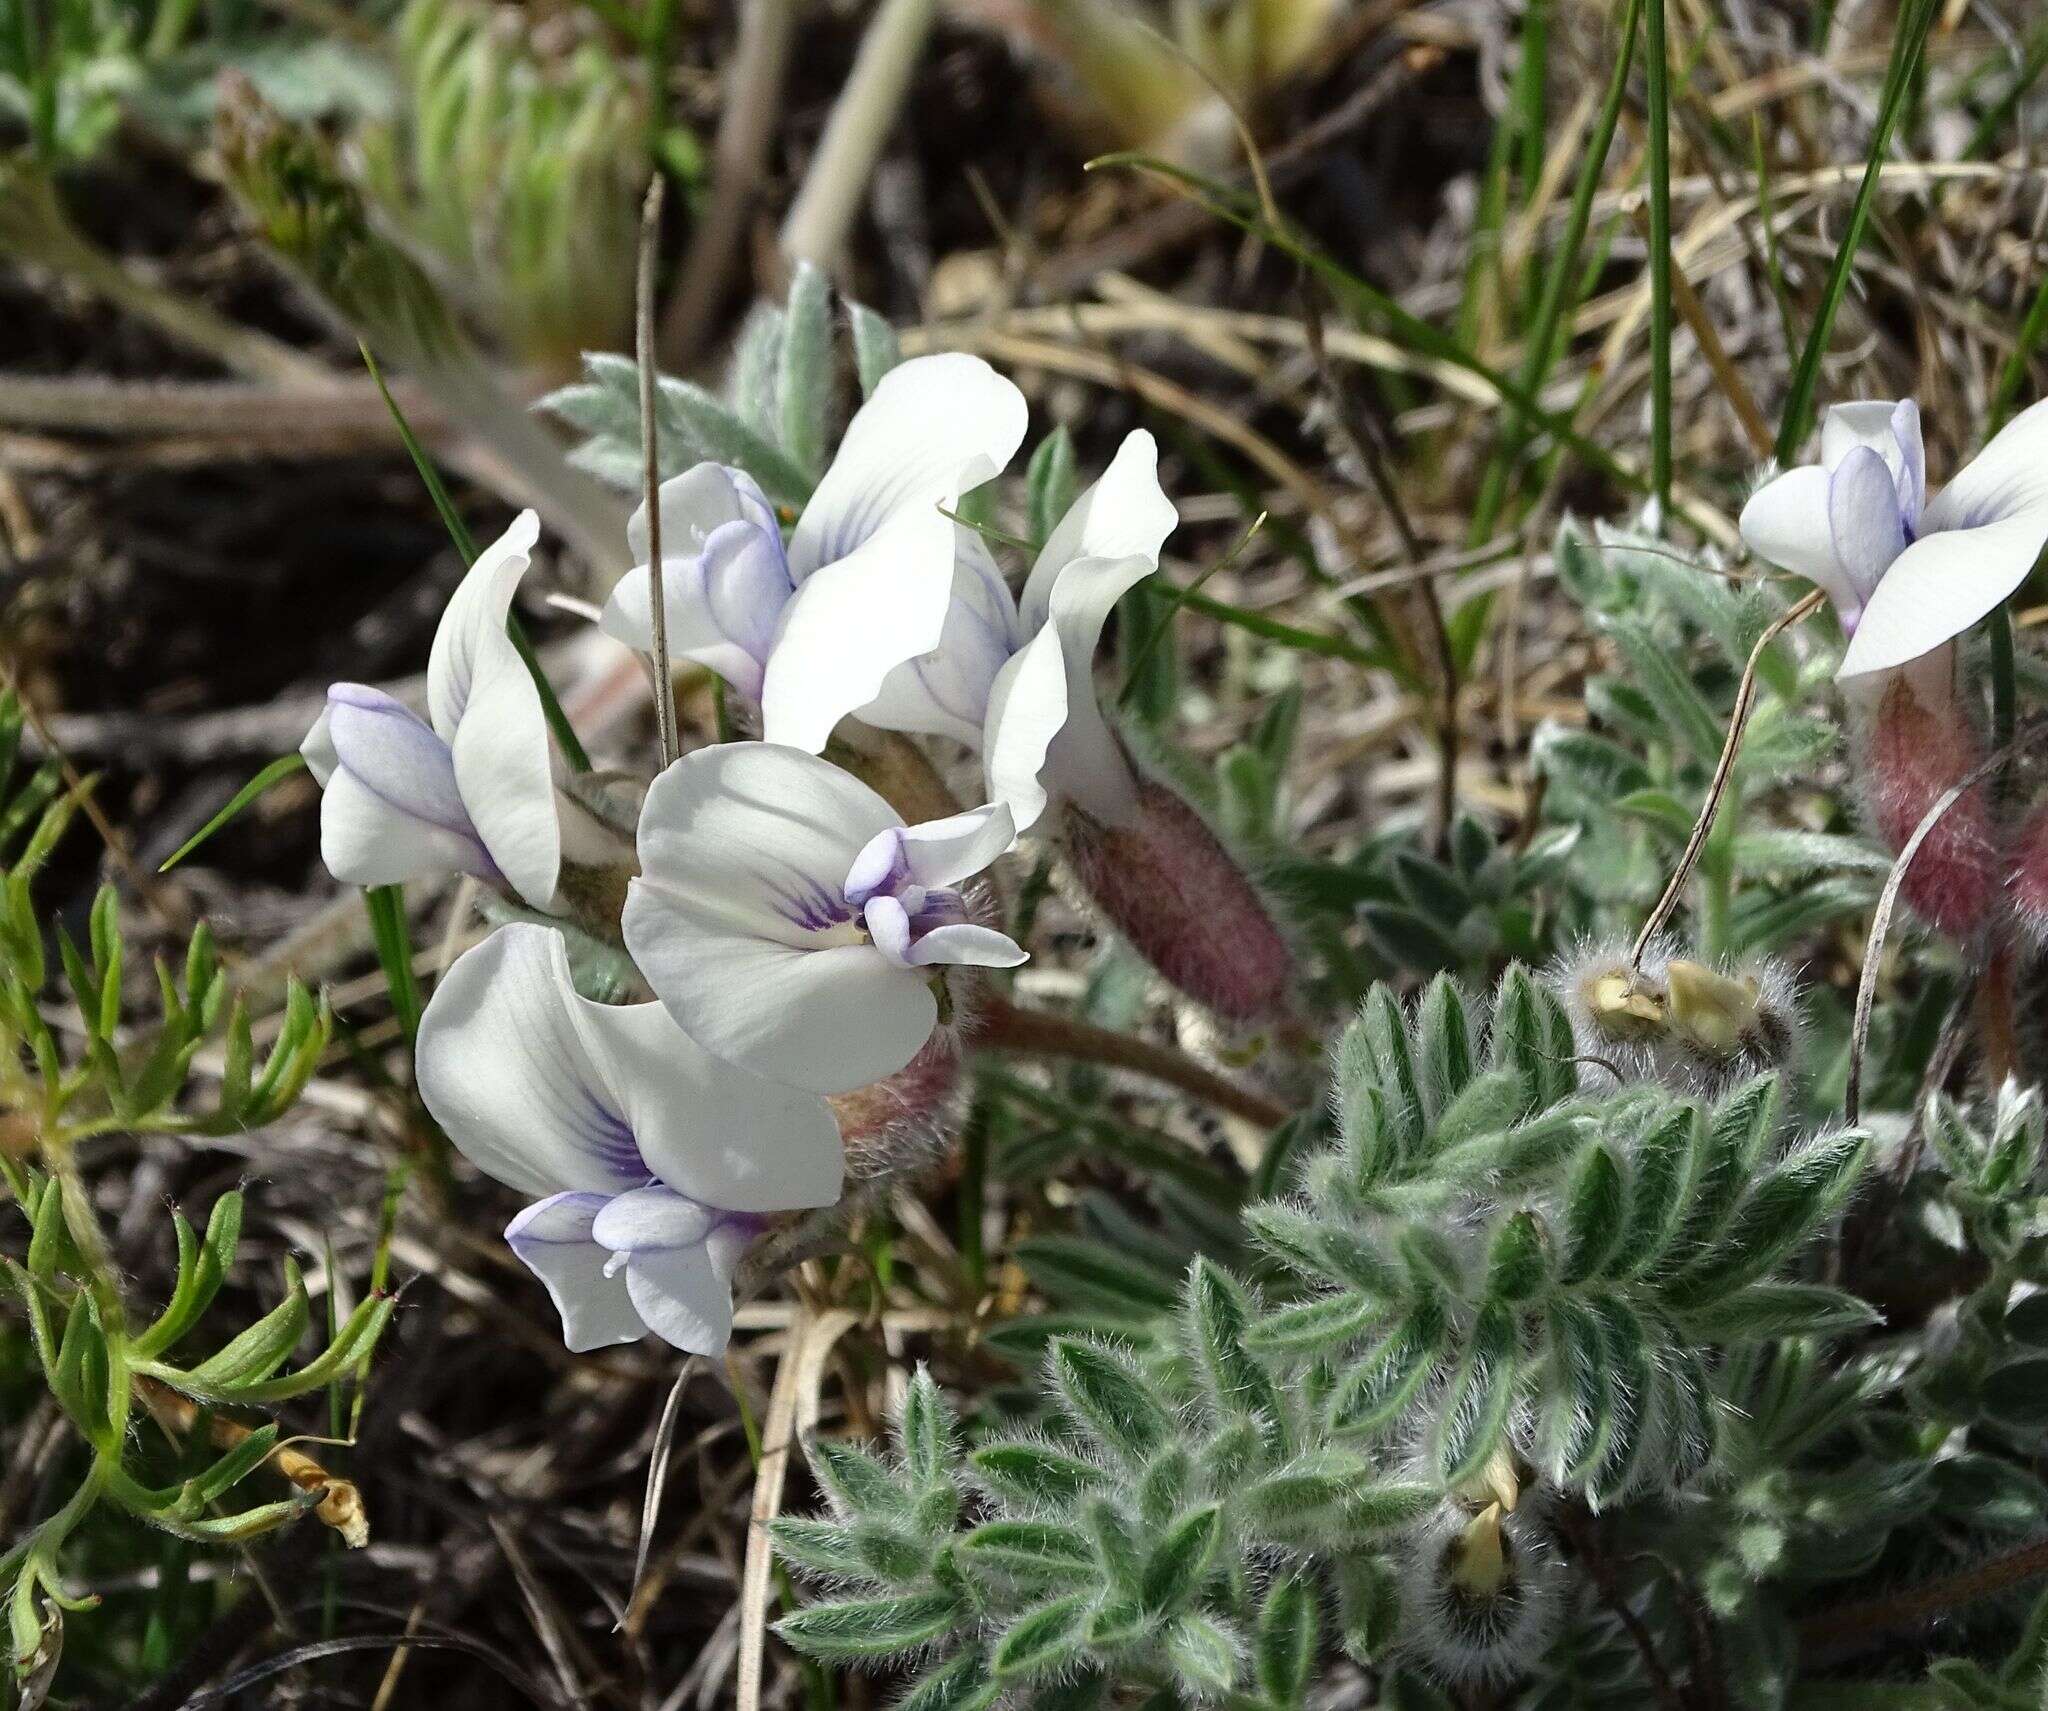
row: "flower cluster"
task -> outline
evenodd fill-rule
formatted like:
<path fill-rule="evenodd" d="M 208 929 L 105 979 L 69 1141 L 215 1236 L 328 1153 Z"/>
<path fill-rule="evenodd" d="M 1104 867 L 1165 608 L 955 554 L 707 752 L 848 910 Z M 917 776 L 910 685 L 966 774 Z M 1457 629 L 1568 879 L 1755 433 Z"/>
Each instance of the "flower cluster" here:
<path fill-rule="evenodd" d="M 1970 778 L 1986 756 L 1969 704 L 1958 692 L 1958 639 L 2018 591 L 2048 544 L 2048 402 L 2019 414 L 1930 500 L 1918 405 L 1907 401 L 1842 404 L 1825 414 L 1821 463 L 1785 471 L 1754 493 L 1739 519 L 1743 539 L 1757 555 L 1806 579 L 1825 593 L 1849 639 L 1839 670 L 1852 715 L 1852 736 L 1873 830 L 1899 850 L 1949 791 L 1965 786 L 1926 835 L 1909 870 L 1903 894 L 1926 920 L 1958 940 L 1973 940 L 2001 921 L 2007 899 L 2023 918 L 2048 923 L 2048 889 L 2031 882 L 2048 871 L 2048 819 L 2040 815 L 2010 836 L 1997 822 L 1990 790 Z"/>
<path fill-rule="evenodd" d="M 948 354 L 904 363 L 879 380 L 786 540 L 778 511 L 744 471 L 702 462 L 662 485 L 660 586 L 672 654 L 705 665 L 759 707 L 763 737 L 686 753 L 646 789 L 633 849 L 592 807 L 552 744 L 539 681 L 506 633 L 507 612 L 539 535 L 529 512 L 478 558 L 446 609 L 430 655 L 426 719 L 382 691 L 337 684 L 303 751 L 323 788 L 322 855 L 338 879 L 369 886 L 466 873 L 549 917 L 590 896 L 625 897 L 606 930 L 628 954 L 649 1001 L 604 1005 L 578 992 L 563 936 L 543 924 L 506 925 L 463 956 L 439 983 L 418 1034 L 419 1090 L 455 1144 L 486 1173 L 535 1199 L 507 1228 L 507 1241 L 554 1295 L 572 1349 L 656 1335 L 695 1353 L 724 1348 L 737 1258 L 770 1219 L 839 1198 L 844 1148 L 893 1077 L 929 1104 L 950 1085 L 956 1021 L 971 1010 L 974 971 L 1017 966 L 1027 953 L 992 924 L 977 876 L 1047 816 L 1142 853 L 1147 872 L 1072 856 L 1106 906 L 1179 984 L 1233 1020 L 1278 1010 L 1291 968 L 1286 945 L 1249 881 L 1187 804 L 1139 773 L 1096 702 L 1091 658 L 1115 600 L 1154 569 L 1174 521 L 1149 434 L 1130 435 L 1101 479 L 1065 511 L 1014 596 L 981 536 L 953 514 L 966 494 L 1002 472 L 1025 436 L 1024 397 L 980 359 Z M 954 740 L 981 756 L 987 802 L 916 825 L 823 751 L 849 716 L 878 729 Z M 645 652 L 654 645 L 651 533 L 643 507 L 628 531 L 639 566 L 620 582 L 600 618 L 606 634 Z M 1205 919 L 1228 924 L 1230 943 L 1189 959 Z M 609 885 L 572 884 L 578 866 L 610 874 Z"/>

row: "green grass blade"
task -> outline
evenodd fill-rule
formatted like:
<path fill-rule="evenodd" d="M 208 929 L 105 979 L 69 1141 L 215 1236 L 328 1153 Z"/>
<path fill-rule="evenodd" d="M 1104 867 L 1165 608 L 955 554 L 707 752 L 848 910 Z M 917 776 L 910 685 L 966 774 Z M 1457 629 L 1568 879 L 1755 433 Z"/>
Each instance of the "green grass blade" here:
<path fill-rule="evenodd" d="M 1906 0 L 1897 17 L 1891 57 L 1864 174 L 1821 296 L 1818 313 L 1793 374 L 1774 450 L 1780 464 L 1792 461 L 1813 426 L 1820 369 L 1872 207 L 1883 164 L 1914 80 L 1913 74 L 1936 12 L 1938 0 Z"/>
<path fill-rule="evenodd" d="M 1561 322 L 1583 293 L 1573 289 L 1596 195 L 1624 103 L 1641 9 L 1641 0 L 1628 0 L 1617 59 L 1575 184 L 1563 234 L 1547 273 L 1527 337 L 1518 383 L 1533 398 L 1539 395 L 1557 355 Z M 1475 547 L 1491 537 L 1506 499 L 1510 469 L 1527 436 L 1517 423 L 1498 445 L 1484 477 L 1467 544 Z"/>
<path fill-rule="evenodd" d="M 1650 285 L 1651 487 L 1660 527 L 1668 512 L 1672 478 L 1671 253 L 1669 129 L 1669 69 L 1664 0 L 1646 0 L 1645 21 L 1648 124 L 1647 145 Z"/>
<path fill-rule="evenodd" d="M 390 885 L 365 889 L 364 902 L 371 923 L 378 960 L 384 973 L 392 1005 L 408 1041 L 416 1036 L 423 1005 L 414 970 L 402 886 Z"/>
<path fill-rule="evenodd" d="M 2048 333 L 2048 277 L 2044 277 L 2023 320 L 2012 354 L 2001 370 L 1985 429 L 1987 439 L 2001 428 L 2009 417 L 2035 351 Z"/>
<path fill-rule="evenodd" d="M 360 344 L 361 355 L 391 415 L 403 443 L 418 472 L 454 545 L 466 564 L 473 564 L 478 553 L 475 543 L 438 474 L 389 389 L 368 344 Z M 571 767 L 580 772 L 591 771 L 591 763 L 539 662 L 538 656 L 516 613 L 507 611 L 507 633 L 537 686 L 545 718 Z"/>
<path fill-rule="evenodd" d="M 293 753 L 274 760 L 263 768 L 246 784 L 197 832 L 160 865 L 158 873 L 167 872 L 214 835 L 275 784 L 305 768 L 307 763 L 301 754 Z"/>

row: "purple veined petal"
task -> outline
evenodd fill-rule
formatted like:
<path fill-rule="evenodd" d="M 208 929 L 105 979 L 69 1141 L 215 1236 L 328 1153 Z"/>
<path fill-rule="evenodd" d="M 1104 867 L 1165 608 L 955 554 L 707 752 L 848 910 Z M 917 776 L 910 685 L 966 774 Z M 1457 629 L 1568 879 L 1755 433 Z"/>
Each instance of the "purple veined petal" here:
<path fill-rule="evenodd" d="M 1060 520 L 1034 562 L 1020 602 L 1020 613 L 1026 635 L 1036 633 L 1048 619 L 1054 585 L 1069 564 L 1079 559 L 1143 559 L 1155 569 L 1164 543 L 1177 523 L 1176 511 L 1157 481 L 1157 445 L 1150 433 L 1140 430 L 1127 435 L 1102 477 L 1079 497 Z"/>
<path fill-rule="evenodd" d="M 1883 576 L 1904 549 L 1908 539 L 1900 512 L 1895 478 L 1882 457 L 1867 445 L 1853 446 L 1829 476 L 1828 515 L 1835 560 L 1865 606 Z M 1845 628 L 1853 622 L 1844 614 Z"/>
<path fill-rule="evenodd" d="M 982 359 L 957 352 L 915 358 L 889 371 L 850 422 L 832 462 L 801 515 L 790 542 L 789 559 L 798 582 L 859 549 L 897 513 L 908 510 L 928 515 L 941 505 L 951 509 L 962 494 L 998 475 L 1013 457 L 1024 436 L 1028 411 L 1021 392 Z M 936 646 L 936 635 L 914 652 Z"/>
<path fill-rule="evenodd" d="M 768 1080 L 821 1094 L 840 1093 L 878 1081 L 904 1067 L 929 1038 L 938 1021 L 937 1002 L 923 980 L 894 965 L 870 942 L 846 943 L 805 950 L 778 942 L 714 904 L 636 878 L 629 888 L 623 923 L 626 942 L 634 960 L 676 1022 L 707 1051 Z"/>
<path fill-rule="evenodd" d="M 1049 623 L 1006 664 L 992 687 L 982 741 L 984 773 L 989 797 L 1010 808 L 1017 831 L 1027 830 L 1043 816 L 1048 798 L 1042 778 L 1051 745 L 1068 719 L 1068 676 L 1059 631 Z"/>
<path fill-rule="evenodd" d="M 731 1277 L 755 1230 L 743 1220 L 715 1225 L 700 1245 L 634 1254 L 625 1267 L 625 1279 L 633 1304 L 655 1334 L 684 1352 L 715 1357 L 723 1352 L 729 1341 L 732 1323 Z"/>
<path fill-rule="evenodd" d="M 642 811 L 638 837 L 643 890 L 684 894 L 699 911 L 789 948 L 809 948 L 853 916 L 844 899 L 844 879 L 855 859 L 876 836 L 902 826 L 894 810 L 868 786 L 831 763 L 797 749 L 770 743 L 740 742 L 700 749 L 672 764 L 652 785 Z"/>
<path fill-rule="evenodd" d="M 502 927 L 460 957 L 442 978 L 422 1018 L 417 1047 L 417 1080 L 422 1099 L 460 1152 L 486 1174 L 514 1189 L 535 1195 L 570 1190 L 610 1196 L 648 1183 L 653 1174 L 575 1015 L 560 934 L 523 922 Z"/>
<path fill-rule="evenodd" d="M 979 746 L 989 698 L 996 678 L 1023 639 L 1015 602 L 981 539 L 965 528 L 956 531 L 956 557 L 949 605 L 937 647 L 892 669 L 873 700 L 856 710 L 862 721 L 883 729 L 946 737 L 973 749 Z"/>
<path fill-rule="evenodd" d="M 1002 932 L 973 922 L 960 922 L 936 927 L 920 935 L 910 949 L 908 960 L 915 966 L 947 965 L 1004 968 L 1020 966 L 1030 955 Z"/>
<path fill-rule="evenodd" d="M 1830 515 L 1831 475 L 1820 465 L 1806 465 L 1785 472 L 1760 488 L 1744 507 L 1738 524 L 1742 538 L 1754 555 L 1814 584 L 1828 596 L 1845 628 L 1852 628 L 1860 616 L 1865 593 L 1836 559 Z"/>
<path fill-rule="evenodd" d="M 660 1003 L 606 1006 L 576 996 L 571 1004 L 592 1054 L 647 1163 L 664 1189 L 721 1212 L 766 1213 L 829 1205 L 840 1196 L 844 1165 L 838 1125 L 822 1097 L 781 1081 L 771 1081 L 712 1055 L 685 1033 Z M 568 977 L 565 951 L 559 953 L 564 983 Z"/>
<path fill-rule="evenodd" d="M 574 1353 L 638 1340 L 648 1330 L 631 1299 L 626 1279 L 608 1274 L 611 1253 L 590 1238 L 594 1220 L 608 1199 L 601 1194 L 564 1192 L 527 1207 L 509 1223 L 504 1235 L 515 1256 L 541 1280 L 562 1318 L 565 1344 Z"/>
<path fill-rule="evenodd" d="M 395 884 L 461 871 L 496 884 L 503 879 L 466 814 L 448 748 L 426 724 L 395 698 L 367 686 L 340 683 L 330 690 L 329 702 L 301 749 L 322 786 L 321 839 L 323 861 L 338 880 L 359 885 Z"/>
<path fill-rule="evenodd" d="M 654 783 L 642 814 L 639 842 L 642 872 L 629 889 L 623 924 L 628 951 L 676 1022 L 706 1051 L 768 1079 L 819 1093 L 843 1092 L 892 1074 L 912 1058 L 936 1025 L 936 1002 L 922 981 L 893 966 L 858 932 L 844 897 L 844 877 L 867 843 L 902 822 L 869 787 L 814 755 L 768 743 L 737 743 L 701 750 L 675 763 Z"/>
<path fill-rule="evenodd" d="M 522 512 L 501 536 L 480 553 L 451 598 L 441 620 L 430 651 L 427 675 L 429 718 L 433 729 L 451 744 L 469 699 L 479 650 L 494 637 L 502 641 L 514 591 L 529 566 L 539 529 L 537 515 L 530 510 Z"/>

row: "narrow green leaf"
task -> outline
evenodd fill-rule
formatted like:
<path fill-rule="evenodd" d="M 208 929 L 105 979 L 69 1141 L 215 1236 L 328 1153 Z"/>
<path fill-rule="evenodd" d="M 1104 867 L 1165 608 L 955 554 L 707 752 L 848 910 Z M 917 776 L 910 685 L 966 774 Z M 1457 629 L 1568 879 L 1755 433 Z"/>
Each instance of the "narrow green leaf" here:
<path fill-rule="evenodd" d="M 236 818 L 249 806 L 276 784 L 306 768 L 305 758 L 297 752 L 274 760 L 264 767 L 251 779 L 197 832 L 160 865 L 158 873 L 167 872 Z"/>

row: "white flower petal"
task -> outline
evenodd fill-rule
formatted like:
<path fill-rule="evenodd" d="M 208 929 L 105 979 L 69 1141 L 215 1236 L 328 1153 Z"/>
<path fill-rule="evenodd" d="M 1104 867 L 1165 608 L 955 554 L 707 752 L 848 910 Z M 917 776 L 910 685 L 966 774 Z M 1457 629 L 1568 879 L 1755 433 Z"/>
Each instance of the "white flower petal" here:
<path fill-rule="evenodd" d="M 892 1074 L 920 1049 L 936 1022 L 936 1003 L 921 980 L 895 967 L 870 944 L 855 941 L 844 878 L 863 846 L 901 822 L 883 799 L 848 773 L 798 750 L 765 743 L 736 743 L 701 750 L 678 761 L 654 783 L 643 811 L 639 839 L 642 874 L 629 888 L 623 931 L 633 958 L 680 1026 L 710 1053 L 770 1079 L 819 1093 L 842 1092 Z"/>
<path fill-rule="evenodd" d="M 911 880 L 926 887 L 949 886 L 980 872 L 1015 845 L 1016 837 L 1013 818 L 1006 806 L 991 803 L 939 820 L 908 827 L 901 833 L 903 854 Z"/>
<path fill-rule="evenodd" d="M 774 513 L 755 481 L 741 470 L 711 462 L 702 462 L 663 482 L 659 489 L 664 557 L 694 558 L 717 527 L 738 520 L 773 523 Z M 649 556 L 648 516 L 644 498 L 628 521 L 628 546 L 635 563 L 644 566 Z"/>
<path fill-rule="evenodd" d="M 796 1087 L 760 1077 L 711 1055 L 682 1031 L 660 1003 L 609 1007 L 577 997 L 573 1001 L 589 1042 L 646 1163 L 666 1187 L 705 1205 L 729 1211 L 760 1213 L 828 1205 L 839 1198 L 844 1165 L 838 1126 L 823 1099 Z M 562 979 L 569 972 L 562 951 Z"/>
<path fill-rule="evenodd" d="M 885 375 L 849 424 L 832 463 L 805 508 L 790 542 L 790 563 L 798 581 L 858 549 L 896 513 L 907 510 L 929 515 L 940 504 L 952 509 L 961 495 L 1001 473 L 1022 442 L 1028 412 L 1021 391 L 978 357 L 945 352 L 904 362 Z"/>
<path fill-rule="evenodd" d="M 1962 634 L 2020 588 L 2048 543 L 2048 507 L 1975 527 L 1923 535 L 1894 560 L 1863 612 L 1837 675 L 1846 678 L 1900 667 Z"/>
<path fill-rule="evenodd" d="M 702 1245 L 634 1255 L 625 1267 L 625 1281 L 633 1304 L 656 1334 L 685 1353 L 719 1356 L 729 1343 L 732 1321 L 731 1278 L 751 1235 L 743 1226 L 728 1224 L 714 1228 Z"/>
<path fill-rule="evenodd" d="M 1864 603 L 1907 543 L 1894 476 L 1882 457 L 1869 446 L 1854 446 L 1831 472 L 1829 491 L 1829 523 L 1836 561 Z M 1844 625 L 1853 627 L 1856 615 L 1842 611 Z"/>
<path fill-rule="evenodd" d="M 339 763 L 333 744 L 330 727 L 332 711 L 324 705 L 322 711 L 300 746 L 300 753 L 318 784 L 324 788 Z"/>
<path fill-rule="evenodd" d="M 992 800 L 1009 806 L 1018 831 L 1030 828 L 1044 812 L 1048 794 L 1040 780 L 1051 744 L 1069 718 L 1067 674 L 1058 628 L 1047 624 L 1002 668 L 991 691 L 981 744 L 988 792 Z"/>
<path fill-rule="evenodd" d="M 479 648 L 490 636 L 502 639 L 513 595 L 530 562 L 530 554 L 538 539 L 538 518 L 532 510 L 522 512 L 500 537 L 478 555 L 445 609 L 431 648 L 427 676 L 429 715 L 434 730 L 450 743 L 470 697 Z"/>
<path fill-rule="evenodd" d="M 894 895 L 885 894 L 869 898 L 863 906 L 863 917 L 866 928 L 877 950 L 892 963 L 906 967 L 914 960 L 911 954 L 911 925 L 908 913 L 902 901 Z"/>
<path fill-rule="evenodd" d="M 701 464 L 663 485 L 663 585 L 671 655 L 705 665 L 752 700 L 760 695 L 763 664 L 792 588 L 776 515 L 750 476 L 715 464 Z M 603 632 L 644 653 L 652 650 L 651 573 L 642 561 L 615 586 L 599 622 Z M 647 548 L 644 503 L 628 528 L 635 559 L 645 561 Z"/>
<path fill-rule="evenodd" d="M 698 1245 L 719 1217 L 715 1210 L 659 1184 L 629 1191 L 611 1198 L 597 1213 L 591 1229 L 591 1238 L 609 1250 L 628 1253 Z"/>
<path fill-rule="evenodd" d="M 1822 466 L 1806 465 L 1786 471 L 1760 487 L 1745 504 L 1737 524 L 1743 540 L 1753 554 L 1827 590 L 1835 598 L 1830 582 L 1843 582 L 1835 557 L 1829 518 L 1830 474 Z"/>
<path fill-rule="evenodd" d="M 557 1195 L 524 1209 L 508 1226 L 504 1234 L 515 1255 L 542 1281 L 562 1318 L 565 1344 L 574 1353 L 639 1340 L 648 1329 L 631 1301 L 626 1278 L 605 1275 L 612 1255 L 590 1239 L 594 1218 L 607 1202 L 601 1194 L 571 1193 Z"/>
<path fill-rule="evenodd" d="M 499 877 L 493 864 L 476 839 L 400 812 L 347 771 L 336 771 L 323 792 L 320 811 L 321 860 L 335 878 L 345 884 L 367 887 L 409 883 L 460 872 L 493 882 Z"/>
<path fill-rule="evenodd" d="M 1898 400 L 1849 402 L 1829 407 L 1822 416 L 1822 466 L 1831 471 L 1839 465 L 1848 452 L 1858 446 L 1866 446 L 1889 458 L 1897 456 L 1898 444 L 1895 428 Z"/>
<path fill-rule="evenodd" d="M 847 920 L 842 886 L 852 861 L 875 836 L 902 825 L 894 810 L 866 784 L 823 759 L 784 745 L 739 741 L 698 750 L 673 763 L 650 787 L 637 836 L 644 886 L 653 891 L 675 890 L 736 926 L 756 926 L 790 947 L 811 945 L 821 929 L 804 926 L 799 918 L 808 908 L 830 911 Z"/>
<path fill-rule="evenodd" d="M 894 965 L 870 943 L 843 944 L 808 950 L 770 941 L 715 900 L 699 903 L 686 892 L 635 879 L 629 888 L 623 930 L 634 960 L 679 1025 L 706 1050 L 759 1076 L 820 1094 L 840 1093 L 880 1080 L 902 1068 L 928 1040 L 937 1022 L 937 1003 L 922 978 Z"/>
<path fill-rule="evenodd" d="M 610 1195 L 645 1184 L 651 1174 L 574 1013 L 560 934 L 535 924 L 505 925 L 460 957 L 441 979 L 423 1016 L 416 1050 L 420 1097 L 460 1151 L 488 1175 L 524 1193 L 548 1194 L 567 1189 Z"/>
<path fill-rule="evenodd" d="M 2048 399 L 2029 407 L 2005 426 L 1974 459 L 1964 466 L 1925 509 L 1919 531 L 1923 535 L 2023 517 L 2048 522 Z"/>
<path fill-rule="evenodd" d="M 1093 658 L 1102 630 L 1118 598 L 1154 569 L 1142 556 L 1112 560 L 1081 559 L 1067 565 L 1051 587 L 1050 624 L 1058 633 L 1067 683 L 1067 719 L 1049 746 L 1046 780 L 1052 792 L 1072 799 L 1098 818 L 1116 823 L 1135 802 L 1135 780 L 1120 745 L 1111 733 L 1098 704 L 1093 680 Z"/>
<path fill-rule="evenodd" d="M 959 923 L 935 928 L 923 934 L 909 952 L 909 962 L 919 966 L 953 965 L 1004 968 L 1017 966 L 1028 960 L 1028 953 L 1000 931 L 974 923 Z"/>
<path fill-rule="evenodd" d="M 760 699 L 765 740 L 818 753 L 841 719 L 874 701 L 895 669 L 941 645 L 949 608 L 955 557 L 953 524 L 934 507 L 911 505 L 888 516 L 851 551 L 803 579 L 788 603 L 766 665 Z"/>
<path fill-rule="evenodd" d="M 1022 641 L 1016 603 L 985 545 L 971 530 L 956 531 L 956 555 L 948 608 L 937 647 L 892 669 L 874 699 L 856 710 L 864 722 L 882 729 L 942 736 L 974 749 L 979 746 L 993 683 Z"/>
<path fill-rule="evenodd" d="M 538 911 L 552 909 L 561 866 L 562 828 L 554 787 L 551 739 L 538 691 L 528 668 L 501 628 L 481 634 L 472 655 L 467 698 L 451 744 L 455 774 L 463 802 L 490 857 L 522 898 Z"/>
<path fill-rule="evenodd" d="M 1035 561 L 1019 605 L 1027 633 L 1045 624 L 1058 576 L 1073 560 L 1143 558 L 1155 569 L 1164 543 L 1177 523 L 1176 511 L 1157 481 L 1157 445 L 1150 433 L 1141 430 L 1128 434 L 1102 477 L 1079 497 L 1060 520 Z"/>

